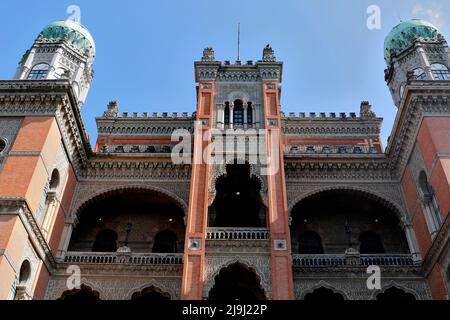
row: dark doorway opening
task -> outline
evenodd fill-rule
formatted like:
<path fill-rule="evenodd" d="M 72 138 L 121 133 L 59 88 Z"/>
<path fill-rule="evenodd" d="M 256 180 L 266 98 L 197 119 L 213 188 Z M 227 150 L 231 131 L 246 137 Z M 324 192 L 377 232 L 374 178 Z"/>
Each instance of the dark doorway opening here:
<path fill-rule="evenodd" d="M 324 249 L 323 249 L 321 237 L 316 232 L 312 231 L 306 231 L 301 234 L 299 238 L 299 253 L 302 254 L 322 254 L 324 253 Z"/>
<path fill-rule="evenodd" d="M 360 247 L 360 253 L 363 254 L 384 254 L 385 250 L 384 246 L 380 237 L 377 233 L 371 231 L 367 231 L 362 233 L 359 237 Z"/>
<path fill-rule="evenodd" d="M 240 263 L 236 263 L 224 269 L 215 277 L 215 284 L 209 294 L 209 300 L 218 301 L 250 301 L 267 300 L 264 291 L 261 286 L 260 280 L 254 271 L 250 270 L 244 265 Z"/>
<path fill-rule="evenodd" d="M 178 249 L 177 236 L 175 232 L 169 230 L 165 230 L 160 232 L 155 236 L 153 248 L 152 252 L 157 253 L 177 253 Z"/>
<path fill-rule="evenodd" d="M 117 250 L 117 242 L 118 236 L 116 232 L 112 230 L 107 229 L 107 230 L 100 231 L 97 235 L 92 249 L 93 252 L 116 252 Z"/>

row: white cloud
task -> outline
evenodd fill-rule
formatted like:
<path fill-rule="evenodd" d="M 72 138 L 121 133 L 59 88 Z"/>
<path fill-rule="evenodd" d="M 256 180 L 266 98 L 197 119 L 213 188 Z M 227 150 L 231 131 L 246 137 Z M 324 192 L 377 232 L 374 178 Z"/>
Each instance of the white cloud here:
<path fill-rule="evenodd" d="M 445 23 L 445 18 L 444 20 L 442 9 L 434 3 L 431 7 L 424 8 L 421 4 L 416 4 L 413 8 L 412 15 L 415 16 L 425 16 L 427 21 L 428 20 L 434 25 L 439 28 L 443 27 Z"/>

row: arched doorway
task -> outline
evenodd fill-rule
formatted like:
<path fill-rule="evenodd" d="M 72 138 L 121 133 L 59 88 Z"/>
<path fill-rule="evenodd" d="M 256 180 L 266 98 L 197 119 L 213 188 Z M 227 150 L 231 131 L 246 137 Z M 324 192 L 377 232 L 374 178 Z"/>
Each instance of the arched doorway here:
<path fill-rule="evenodd" d="M 99 293 L 88 286 L 82 284 L 80 288 L 71 290 L 65 291 L 62 295 L 58 300 L 71 301 L 98 301 L 100 300 Z"/>
<path fill-rule="evenodd" d="M 313 231 L 305 231 L 300 235 L 299 240 L 299 251 L 297 251 L 301 254 L 323 254 L 324 252 L 320 235 Z"/>
<path fill-rule="evenodd" d="M 262 201 L 260 193 L 261 187 L 257 178 L 250 175 L 250 166 L 247 164 L 230 164 L 226 166 L 226 174 L 218 179 L 216 183 L 216 197 L 209 209 L 209 227 L 266 227 L 266 208 Z"/>
<path fill-rule="evenodd" d="M 178 246 L 177 241 L 178 241 L 176 233 L 170 230 L 166 230 L 159 232 L 155 237 L 155 238 L 152 252 L 157 253 L 177 253 L 178 251 Z"/>
<path fill-rule="evenodd" d="M 382 200 L 371 194 L 362 191 L 337 189 L 320 192 L 303 199 L 294 206 L 291 213 L 292 219 L 291 227 L 292 250 L 301 254 L 300 248 L 304 247 L 302 235 L 307 234 L 306 232 L 314 232 L 319 235 L 322 241 L 323 253 L 328 254 L 343 254 L 350 246 L 354 249 L 361 249 L 361 253 L 372 254 L 392 253 L 401 254 L 409 254 L 410 252 L 405 233 L 400 226 L 399 215 L 395 209 Z M 312 236 L 308 236 L 307 246 L 318 243 L 318 238 L 314 239 Z M 320 250 L 316 250 L 314 254 L 320 254 Z"/>
<path fill-rule="evenodd" d="M 263 288 L 261 287 L 260 280 L 254 271 L 251 270 L 246 266 L 240 263 L 235 263 L 221 270 L 219 274 L 215 278 L 215 283 L 209 294 L 208 300 L 219 301 L 251 301 L 266 300 L 266 297 Z"/>
<path fill-rule="evenodd" d="M 321 288 L 316 289 L 312 292 L 305 295 L 304 300 L 307 301 L 312 301 L 331 302 L 344 301 L 344 297 L 341 294 L 337 293 L 330 289 L 323 287 L 319 287 Z"/>
<path fill-rule="evenodd" d="M 117 250 L 117 241 L 118 237 L 116 232 L 112 230 L 108 229 L 99 232 L 96 237 L 95 241 L 92 248 L 92 252 L 116 252 Z"/>
<path fill-rule="evenodd" d="M 131 300 L 136 301 L 149 301 L 158 302 L 167 301 L 171 300 L 170 294 L 169 294 L 154 286 L 151 286 L 133 294 Z"/>
<path fill-rule="evenodd" d="M 408 293 L 401 289 L 396 287 L 392 287 L 379 294 L 376 296 L 376 300 L 388 302 L 389 301 L 406 301 L 404 302 L 411 301 L 415 301 L 416 299 L 414 295 L 410 293 Z"/>
<path fill-rule="evenodd" d="M 367 231 L 362 233 L 361 233 L 359 237 L 359 252 L 362 254 L 384 254 L 385 252 L 384 246 L 380 237 L 376 232 L 371 231 Z"/>

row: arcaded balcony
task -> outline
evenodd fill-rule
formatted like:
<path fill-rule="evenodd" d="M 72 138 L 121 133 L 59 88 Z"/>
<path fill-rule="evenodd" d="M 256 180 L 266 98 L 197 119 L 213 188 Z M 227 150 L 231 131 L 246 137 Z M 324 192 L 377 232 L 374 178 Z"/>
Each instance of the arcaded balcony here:
<path fill-rule="evenodd" d="M 94 199 L 81 208 L 79 215 L 79 223 L 75 228 L 71 237 L 68 249 L 62 258 L 62 262 L 89 265 L 181 265 L 183 261 L 184 239 L 185 231 L 183 210 L 176 201 L 165 195 L 147 190 L 128 190 L 123 192 L 111 193 Z"/>
<path fill-rule="evenodd" d="M 315 194 L 299 202 L 292 211 L 291 237 L 292 241 L 293 265 L 298 268 L 317 268 L 326 267 L 339 268 L 374 265 L 395 267 L 414 266 L 413 251 L 408 244 L 406 229 L 399 218 L 399 213 L 393 206 L 379 198 L 366 192 L 351 190 L 331 190 Z"/>

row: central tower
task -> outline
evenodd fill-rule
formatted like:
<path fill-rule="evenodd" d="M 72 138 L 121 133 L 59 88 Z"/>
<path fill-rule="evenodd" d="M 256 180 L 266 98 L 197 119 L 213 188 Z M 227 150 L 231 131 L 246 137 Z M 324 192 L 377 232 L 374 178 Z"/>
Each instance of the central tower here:
<path fill-rule="evenodd" d="M 282 62 L 277 61 L 273 49 L 269 45 L 264 48 L 262 59 L 255 63 L 251 61 L 230 63 L 230 61 L 220 62 L 216 60 L 212 48 L 205 48 L 201 61 L 195 62 L 195 74 L 197 85 L 197 108 L 188 219 L 187 225 L 185 259 L 182 290 L 182 299 L 201 299 L 207 297 L 212 270 L 218 269 L 216 264 L 225 259 L 243 262 L 239 252 L 231 253 L 234 257 L 215 259 L 208 242 L 214 232 L 224 232 L 239 246 L 246 246 L 245 241 L 232 237 L 243 232 L 259 237 L 259 232 L 267 231 L 266 243 L 267 271 L 253 270 L 262 278 L 269 278 L 263 285 L 267 298 L 278 299 L 293 299 L 292 270 L 287 203 L 284 176 L 283 145 L 280 127 L 281 123 L 280 100 L 282 73 Z M 264 261 L 255 253 L 246 253 L 248 261 Z M 251 269 L 259 269 L 254 265 L 246 265 Z"/>

